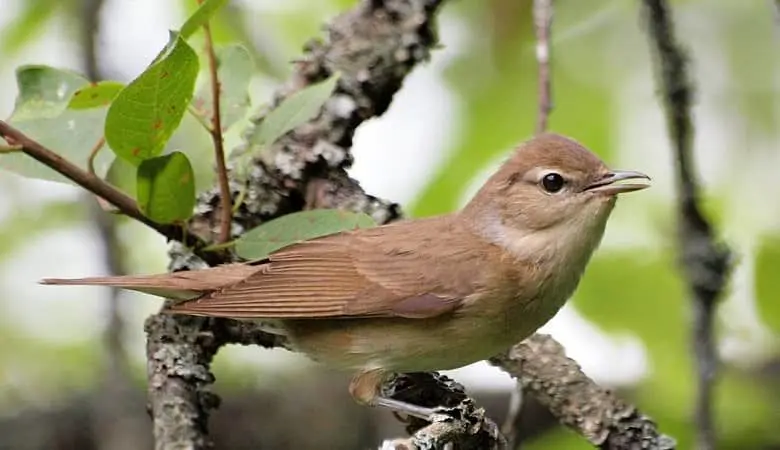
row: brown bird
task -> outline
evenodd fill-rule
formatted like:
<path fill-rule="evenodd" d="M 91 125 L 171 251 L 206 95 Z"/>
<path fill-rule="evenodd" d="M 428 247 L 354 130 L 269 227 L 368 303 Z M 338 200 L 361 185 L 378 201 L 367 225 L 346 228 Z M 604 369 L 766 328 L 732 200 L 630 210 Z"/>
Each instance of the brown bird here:
<path fill-rule="evenodd" d="M 286 334 L 294 348 L 329 366 L 356 371 L 349 392 L 361 404 L 384 406 L 400 412 L 427 418 L 435 411 L 380 396 L 380 386 L 391 373 L 448 370 L 486 359 L 522 341 L 550 319 L 573 293 L 590 258 L 600 242 L 618 194 L 647 188 L 649 177 L 639 172 L 611 170 L 594 154 L 573 140 L 554 134 L 543 134 L 521 145 L 460 212 L 435 217 L 403 221 L 373 228 L 351 230 L 294 244 L 277 251 L 263 261 L 226 265 L 210 269 L 154 275 L 42 280 L 45 284 L 109 285 L 186 300 L 170 307 L 172 313 L 243 319 L 271 319 L 277 323 L 276 332 Z"/>

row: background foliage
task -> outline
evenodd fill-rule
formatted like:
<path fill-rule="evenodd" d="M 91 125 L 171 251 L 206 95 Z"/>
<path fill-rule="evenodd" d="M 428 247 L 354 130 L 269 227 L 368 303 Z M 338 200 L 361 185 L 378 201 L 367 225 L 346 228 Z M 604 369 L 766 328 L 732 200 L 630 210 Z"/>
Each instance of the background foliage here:
<path fill-rule="evenodd" d="M 548 327 L 597 380 L 620 389 L 688 449 L 692 446 L 693 361 L 689 347 L 689 304 L 674 257 L 674 204 L 670 155 L 649 63 L 649 51 L 639 24 L 637 1 L 558 0 L 553 31 L 553 84 L 555 105 L 550 128 L 581 140 L 612 165 L 649 172 L 656 182 L 653 189 L 622 202 L 571 306 Z M 718 340 L 724 369 L 717 390 L 717 423 L 722 448 L 779 448 L 780 354 L 780 214 L 778 168 L 778 29 L 766 2 L 733 2 L 726 0 L 674 1 L 679 38 L 690 47 L 698 90 L 696 152 L 707 194 L 705 207 L 738 253 L 739 264 L 719 315 Z M 211 112 L 197 22 L 181 23 L 197 8 L 195 1 L 183 0 L 173 6 L 139 2 L 143 17 L 171 15 L 171 22 L 154 31 L 161 38 L 145 57 L 124 56 L 134 37 L 131 31 L 99 46 L 101 70 L 111 82 L 92 86 L 84 76 L 83 44 L 69 45 L 58 55 L 53 40 L 79 42 L 94 29 L 82 20 L 85 6 L 96 2 L 33 0 L 15 2 L 15 11 L 0 20 L 0 57 L 7 62 L 0 69 L 0 112 L 19 128 L 85 166 L 105 127 L 107 146 L 98 153 L 94 171 L 138 199 L 145 211 L 159 221 L 186 220 L 193 205 L 154 195 L 172 189 L 190 199 L 213 183 L 211 142 L 199 122 Z M 364 126 L 356 140 L 354 173 L 370 193 L 401 201 L 408 216 L 423 216 L 451 211 L 461 205 L 514 144 L 532 134 L 536 106 L 536 83 L 529 0 L 456 1 L 445 6 L 440 28 L 443 47 L 428 66 L 416 70 L 385 117 Z M 77 392 L 89 391 L 97 382 L 104 359 L 98 334 L 104 310 L 102 291 L 79 289 L 53 292 L 31 285 L 42 276 L 88 275 L 104 270 L 87 202 L 73 189 L 49 182 L 63 179 L 19 155 L 0 155 L 0 193 L 0 341 L 0 365 L 0 409 L 9 416 L 67 401 Z M 285 77 L 303 42 L 319 32 L 324 19 L 354 4 L 348 0 L 299 1 L 282 6 L 268 2 L 233 2 L 214 16 L 213 28 L 219 49 L 228 150 L 236 147 L 248 115 L 268 101 L 269 89 Z M 295 358 L 252 352 L 225 352 L 216 371 L 224 389 L 258 389 L 273 383 L 275 371 L 296 370 L 300 365 L 268 363 Z M 121 222 L 119 240 L 125 265 L 135 272 L 163 270 L 165 243 L 136 224 Z M 142 318 L 156 307 L 145 298 L 130 294 L 122 302 L 131 377 L 143 382 Z M 252 138 L 267 144 L 318 104 L 305 99 Z M 588 448 L 581 439 L 556 428 L 535 438 L 527 448 Z M 100 36 L 108 36 L 119 18 L 113 1 L 105 1 Z M 128 121 L 154 134 L 124 135 Z M 473 385 L 484 388 L 496 377 L 482 371 Z M 332 80 L 319 85 L 311 96 L 328 95 Z M 11 173 L 21 174 L 51 181 L 29 181 Z M 159 182 L 179 183 L 161 190 Z M 191 109 L 170 110 L 183 102 Z M 181 28 L 181 36 L 166 32 Z"/>

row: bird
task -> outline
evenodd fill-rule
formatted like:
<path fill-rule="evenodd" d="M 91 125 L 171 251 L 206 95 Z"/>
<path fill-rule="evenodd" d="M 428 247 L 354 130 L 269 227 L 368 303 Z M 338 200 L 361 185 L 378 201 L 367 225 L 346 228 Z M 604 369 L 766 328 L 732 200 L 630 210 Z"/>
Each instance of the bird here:
<path fill-rule="evenodd" d="M 354 229 L 299 242 L 277 250 L 262 260 L 227 264 L 207 269 L 160 274 L 41 280 L 43 284 L 113 286 L 178 299 L 165 309 L 167 313 L 271 322 L 273 332 L 286 335 L 292 348 L 327 366 L 354 372 L 348 391 L 357 402 L 427 419 L 436 411 L 383 396 L 380 388 L 393 374 L 454 369 L 489 358 L 522 341 L 551 319 L 573 294 L 593 254 L 600 244 L 618 195 L 650 187 L 650 178 L 642 172 L 610 169 L 597 155 L 570 137 L 544 132 L 518 145 L 461 210 L 436 216 L 403 220 L 370 228 Z"/>

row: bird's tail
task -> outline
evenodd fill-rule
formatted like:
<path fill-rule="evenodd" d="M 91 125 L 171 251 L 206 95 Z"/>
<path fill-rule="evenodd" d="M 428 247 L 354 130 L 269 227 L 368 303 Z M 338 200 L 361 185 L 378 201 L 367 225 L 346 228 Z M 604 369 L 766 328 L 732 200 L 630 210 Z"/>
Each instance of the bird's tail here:
<path fill-rule="evenodd" d="M 54 285 L 85 285 L 108 286 L 138 291 L 158 296 L 183 300 L 193 299 L 215 290 L 240 281 L 264 268 L 260 266 L 252 266 L 244 264 L 229 264 L 208 269 L 149 275 L 112 276 L 69 279 L 55 278 L 47 278 L 40 281 L 41 284 Z"/>

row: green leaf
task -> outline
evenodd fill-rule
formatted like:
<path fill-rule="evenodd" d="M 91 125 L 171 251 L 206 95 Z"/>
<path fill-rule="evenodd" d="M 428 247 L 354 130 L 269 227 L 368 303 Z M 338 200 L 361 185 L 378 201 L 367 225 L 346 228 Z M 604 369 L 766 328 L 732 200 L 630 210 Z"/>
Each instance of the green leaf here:
<path fill-rule="evenodd" d="M 228 0 L 205 0 L 198 8 L 186 21 L 181 28 L 180 34 L 183 39 L 188 39 L 192 34 L 209 21 L 212 16 L 223 6 L 228 3 Z"/>
<path fill-rule="evenodd" d="M 105 133 L 107 142 L 117 155 L 137 165 L 144 160 L 159 155 L 178 126 L 192 97 L 199 64 L 197 56 L 191 47 L 174 32 L 169 43 L 156 61 L 119 93 L 110 106 L 106 120 Z"/>
<path fill-rule="evenodd" d="M 273 144 L 278 138 L 315 117 L 319 113 L 321 108 L 334 91 L 340 74 L 334 74 L 330 77 L 319 83 L 311 85 L 294 93 L 285 99 L 274 109 L 266 117 L 250 138 L 250 142 L 262 147 Z"/>
<path fill-rule="evenodd" d="M 239 256 L 248 260 L 255 260 L 264 258 L 276 250 L 299 242 L 348 230 L 360 228 L 370 228 L 377 225 L 371 217 L 363 213 L 356 213 L 333 209 L 317 209 L 288 214 L 265 223 L 247 232 L 236 241 L 236 251 Z"/>
<path fill-rule="evenodd" d="M 123 83 L 112 81 L 102 81 L 82 88 L 76 91 L 67 106 L 70 109 L 86 109 L 104 106 L 108 106 L 120 92 L 124 87 Z"/>
<path fill-rule="evenodd" d="M 136 184 L 137 188 L 137 199 L 140 207 L 145 214 L 153 220 L 162 223 L 170 223 L 187 220 L 192 214 L 195 203 L 195 192 L 194 175 L 188 158 L 182 152 L 173 152 L 173 153 L 145 160 L 138 167 Z"/>
<path fill-rule="evenodd" d="M 87 170 L 87 161 L 92 150 L 102 136 L 107 107 L 84 110 L 66 110 L 56 118 L 46 118 L 17 121 L 12 119 L 10 123 L 27 135 L 71 162 L 83 169 Z M 26 155 L 17 153 L 0 155 L 0 168 L 31 178 L 60 182 L 70 184 L 74 183 L 48 167 Z M 98 154 L 95 161 L 95 171 L 98 176 L 104 176 L 114 156 L 109 149 L 104 148 Z"/>
<path fill-rule="evenodd" d="M 756 255 L 755 266 L 755 293 L 758 312 L 763 321 L 767 325 L 776 333 L 780 334 L 780 278 L 778 274 L 780 270 L 780 234 L 762 239 Z"/>
<path fill-rule="evenodd" d="M 248 89 L 254 68 L 251 56 L 245 47 L 236 44 L 217 49 L 218 70 L 218 76 L 220 83 L 220 89 L 221 125 L 224 132 L 234 123 L 243 118 L 250 104 Z M 193 101 L 193 107 L 198 114 L 209 122 L 213 115 L 213 106 L 210 79 L 206 76 Z"/>
<path fill-rule="evenodd" d="M 105 176 L 105 180 L 131 197 L 135 198 L 137 191 L 136 183 L 137 171 L 137 167 L 122 158 L 114 157 Z"/>
<path fill-rule="evenodd" d="M 56 117 L 64 111 L 75 92 L 82 87 L 88 84 L 88 80 L 82 76 L 74 72 L 41 65 L 27 65 L 16 69 L 16 78 L 19 92 L 11 118 L 17 122 L 27 120 Z"/>
<path fill-rule="evenodd" d="M 9 122 L 21 131 L 53 151 L 82 168 L 86 169 L 89 155 L 91 151 L 102 136 L 106 112 L 106 107 L 87 110 L 68 110 L 67 106 L 75 92 L 80 88 L 89 84 L 85 78 L 73 72 L 45 66 L 23 66 L 17 70 L 17 83 L 19 87 L 19 93 L 14 111 Z M 39 162 L 23 154 L 7 154 L 0 156 L 0 168 L 28 177 L 72 184 L 72 182 Z M 96 173 L 100 176 L 105 173 L 112 158 L 110 151 L 105 151 L 99 153 L 95 162 Z"/>

